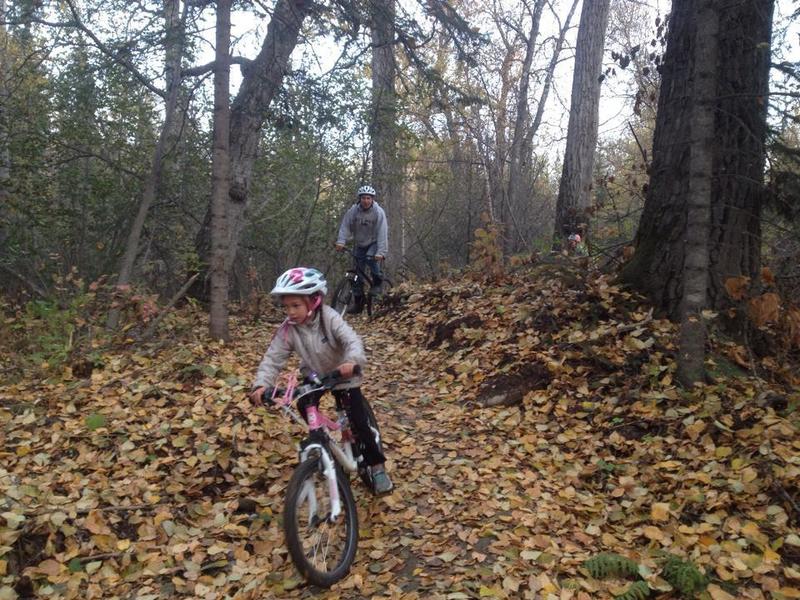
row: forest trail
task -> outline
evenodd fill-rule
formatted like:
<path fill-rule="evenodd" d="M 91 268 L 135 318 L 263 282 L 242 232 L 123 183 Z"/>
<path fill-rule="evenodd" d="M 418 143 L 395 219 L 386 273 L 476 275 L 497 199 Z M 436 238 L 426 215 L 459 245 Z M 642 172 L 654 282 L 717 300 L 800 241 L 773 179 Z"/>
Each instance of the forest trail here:
<path fill-rule="evenodd" d="M 558 481 L 543 481 L 524 464 L 527 453 L 516 438 L 520 412 L 518 408 L 493 411 L 486 417 L 446 389 L 439 387 L 424 359 L 426 352 L 409 347 L 393 337 L 386 320 L 371 323 L 361 316 L 349 319 L 364 341 L 369 362 L 363 390 L 373 405 L 382 428 L 389 469 L 396 487 L 391 495 L 374 498 L 355 477 L 352 481 L 359 507 L 360 535 L 358 554 L 349 576 L 329 592 L 300 584 L 297 588 L 282 591 L 288 597 L 374 598 L 475 598 L 538 597 L 543 587 L 555 588 L 536 563 L 551 544 L 548 537 L 535 535 L 546 530 L 535 517 L 542 490 L 558 490 Z M 294 588 L 295 576 L 289 563 L 284 574 Z"/>
<path fill-rule="evenodd" d="M 350 574 L 328 591 L 307 586 L 289 560 L 281 525 L 284 492 L 296 462 L 295 446 L 302 432 L 277 411 L 253 407 L 246 398 L 257 364 L 280 319 L 270 305 L 255 324 L 244 310 L 234 319 L 230 344 L 209 343 L 203 312 L 188 307 L 166 322 L 160 339 L 150 344 L 122 343 L 98 356 L 96 364 L 82 362 L 0 384 L 0 550 L 0 600 L 151 600 L 187 598 L 246 600 L 287 598 L 447 600 L 540 598 L 550 600 L 613 598 L 635 583 L 650 588 L 652 597 L 669 598 L 675 584 L 690 582 L 714 600 L 800 598 L 800 423 L 794 370 L 762 368 L 760 380 L 738 367 L 747 353 L 733 342 L 713 340 L 713 384 L 687 392 L 673 385 L 675 327 L 654 317 L 646 303 L 600 278 L 535 271 L 522 279 L 487 281 L 465 278 L 415 286 L 392 312 L 369 323 L 363 316 L 351 320 L 365 342 L 368 359 L 364 389 L 381 422 L 394 493 L 377 499 L 354 481 L 360 521 L 360 546 Z M 604 551 L 629 559 L 628 578 L 601 581 L 591 576 L 584 563 Z M 677 558 L 685 562 L 681 581 L 669 583 L 666 563 Z"/>

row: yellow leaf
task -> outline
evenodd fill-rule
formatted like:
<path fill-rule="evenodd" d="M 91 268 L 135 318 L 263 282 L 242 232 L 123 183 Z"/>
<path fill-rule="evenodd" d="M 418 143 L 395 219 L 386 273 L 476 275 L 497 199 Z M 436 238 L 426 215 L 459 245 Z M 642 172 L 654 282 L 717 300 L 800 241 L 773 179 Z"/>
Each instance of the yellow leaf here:
<path fill-rule="evenodd" d="M 646 526 L 643 530 L 643 535 L 649 539 L 659 541 L 664 538 L 664 534 L 661 529 L 654 526 Z"/>
<path fill-rule="evenodd" d="M 778 594 L 782 594 L 785 598 L 800 598 L 800 589 L 792 587 L 792 588 L 787 587 L 783 587 L 778 590 Z"/>
<path fill-rule="evenodd" d="M 668 503 L 656 503 L 651 506 L 651 518 L 656 521 L 665 521 L 669 520 L 670 514 L 670 508 Z"/>
<path fill-rule="evenodd" d="M 707 591 L 713 600 L 735 600 L 735 597 L 731 595 L 726 592 L 721 588 L 715 584 L 708 584 Z"/>
<path fill-rule="evenodd" d="M 85 526 L 92 534 L 111 534 L 111 530 L 105 521 L 100 511 L 96 510 L 90 511 L 85 520 Z"/>
<path fill-rule="evenodd" d="M 772 550 L 769 546 L 764 548 L 764 562 L 771 562 L 776 563 L 780 562 L 780 555 L 776 552 Z"/>
<path fill-rule="evenodd" d="M 728 456 L 732 453 L 732 448 L 723 446 L 721 447 L 716 448 L 715 454 L 717 458 L 724 458 Z"/>
<path fill-rule="evenodd" d="M 741 529 L 741 533 L 746 537 L 765 547 L 769 542 L 769 538 L 759 530 L 758 526 L 753 521 L 748 521 Z"/>

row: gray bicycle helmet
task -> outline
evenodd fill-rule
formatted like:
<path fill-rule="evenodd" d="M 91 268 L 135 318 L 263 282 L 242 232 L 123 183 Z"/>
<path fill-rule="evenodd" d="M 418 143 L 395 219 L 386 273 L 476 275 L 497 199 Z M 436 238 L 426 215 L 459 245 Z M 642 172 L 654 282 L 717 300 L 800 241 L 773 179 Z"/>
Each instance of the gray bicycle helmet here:
<path fill-rule="evenodd" d="M 370 195 L 374 198 L 377 196 L 376 191 L 373 186 L 367 185 L 362 185 L 358 190 L 357 197 L 364 195 Z"/>
<path fill-rule="evenodd" d="M 312 295 L 318 292 L 324 295 L 327 293 L 327 284 L 324 275 L 319 271 L 313 268 L 297 267 L 288 270 L 279 276 L 274 287 L 269 294 L 274 295 Z"/>

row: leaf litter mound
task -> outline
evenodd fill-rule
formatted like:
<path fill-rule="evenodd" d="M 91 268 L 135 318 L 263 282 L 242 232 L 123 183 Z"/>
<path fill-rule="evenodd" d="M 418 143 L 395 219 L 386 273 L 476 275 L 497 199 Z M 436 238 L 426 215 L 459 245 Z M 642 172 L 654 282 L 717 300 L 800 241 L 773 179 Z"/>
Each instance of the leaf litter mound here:
<path fill-rule="evenodd" d="M 800 598 L 800 446 L 797 390 L 779 379 L 753 378 L 726 359 L 736 349 L 712 339 L 714 383 L 686 393 L 673 384 L 676 331 L 672 323 L 654 318 L 644 301 L 601 278 L 536 271 L 516 272 L 513 281 L 446 280 L 399 290 L 395 309 L 378 319 L 353 318 L 353 325 L 364 337 L 370 359 L 365 387 L 381 421 L 396 493 L 376 500 L 354 482 L 361 526 L 359 552 L 350 575 L 328 591 L 306 587 L 289 562 L 280 527 L 283 493 L 294 464 L 298 432 L 277 414 L 250 406 L 243 396 L 276 323 L 234 322 L 234 343 L 223 345 L 205 342 L 203 322 L 187 328 L 168 346 L 162 343 L 107 354 L 87 379 L 67 372 L 56 380 L 33 379 L 0 388 L 3 462 L 0 468 L 0 599 L 13 598 L 452 598 L 609 598 L 625 590 L 621 583 L 595 580 L 582 564 L 600 553 L 613 552 L 636 562 L 654 597 L 678 597 L 660 571 L 670 555 L 689 561 L 707 576 L 706 598 Z"/>

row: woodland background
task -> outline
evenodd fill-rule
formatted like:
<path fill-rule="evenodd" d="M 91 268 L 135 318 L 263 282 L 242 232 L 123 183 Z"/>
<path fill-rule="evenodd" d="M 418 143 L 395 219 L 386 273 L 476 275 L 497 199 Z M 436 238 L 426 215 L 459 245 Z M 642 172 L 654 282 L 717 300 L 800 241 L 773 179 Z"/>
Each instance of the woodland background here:
<path fill-rule="evenodd" d="M 798 432 L 800 247 L 798 141 L 797 2 L 771 0 L 640 2 L 635 0 L 478 2 L 147 0 L 128 2 L 0 0 L 0 378 L 3 504 L 0 508 L 0 597 L 307 597 L 313 594 L 294 577 L 278 534 L 280 496 L 293 461 L 285 425 L 244 402 L 250 374 L 279 316 L 267 295 L 276 275 L 297 263 L 320 267 L 334 283 L 349 262 L 331 251 L 339 221 L 362 181 L 373 183 L 390 220 L 389 271 L 397 285 L 375 321 L 354 320 L 376 365 L 368 392 L 387 419 L 387 446 L 410 503 L 359 504 L 370 518 L 354 573 L 331 597 L 588 597 L 603 593 L 768 598 L 800 598 Z M 601 563 L 642 580 L 602 591 L 585 560 L 611 549 L 636 563 Z M 587 239 L 588 257 L 567 256 L 563 240 L 577 230 Z M 683 585 L 668 579 L 664 551 L 687 561 Z M 461 456 L 465 436 L 481 442 Z M 512 465 L 481 449 L 502 451 Z M 452 531 L 435 527 L 462 518 Z"/>

